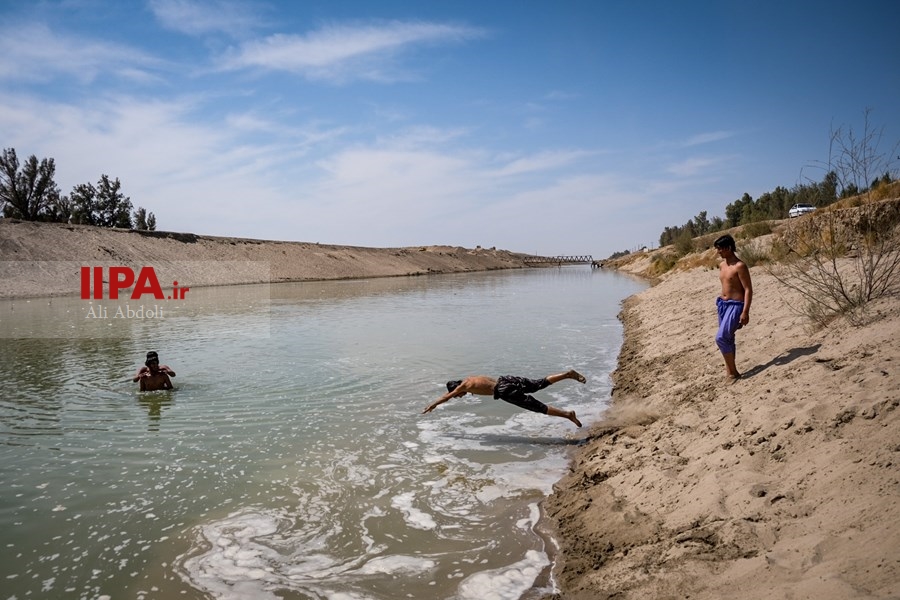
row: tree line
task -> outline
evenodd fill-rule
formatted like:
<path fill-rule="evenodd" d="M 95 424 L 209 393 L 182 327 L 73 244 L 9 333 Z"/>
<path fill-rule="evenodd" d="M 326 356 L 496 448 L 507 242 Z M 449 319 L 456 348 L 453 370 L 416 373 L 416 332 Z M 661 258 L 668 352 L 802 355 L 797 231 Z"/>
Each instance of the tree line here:
<path fill-rule="evenodd" d="M 134 210 L 130 198 L 122 194 L 120 181 L 103 174 L 96 184 L 86 183 L 74 186 L 69 195 L 63 195 L 54 180 L 55 172 L 55 161 L 51 158 L 38 159 L 33 154 L 20 165 L 15 149 L 7 147 L 0 156 L 0 205 L 4 217 L 33 221 L 58 222 L 154 231 L 156 227 L 156 216 L 141 206 Z"/>
<path fill-rule="evenodd" d="M 745 192 L 741 198 L 725 206 L 725 218 L 720 217 L 708 218 L 707 211 L 702 211 L 696 216 L 681 226 L 665 227 L 659 238 L 660 246 L 675 244 L 680 241 L 755 222 L 785 219 L 791 206 L 800 203 L 808 204 L 821 208 L 850 197 L 890 184 L 895 181 L 889 173 L 874 179 L 870 188 L 861 189 L 858 184 L 849 182 L 842 186 L 838 174 L 834 171 L 829 171 L 821 181 L 805 184 L 799 184 L 790 189 L 779 186 L 755 199 Z"/>

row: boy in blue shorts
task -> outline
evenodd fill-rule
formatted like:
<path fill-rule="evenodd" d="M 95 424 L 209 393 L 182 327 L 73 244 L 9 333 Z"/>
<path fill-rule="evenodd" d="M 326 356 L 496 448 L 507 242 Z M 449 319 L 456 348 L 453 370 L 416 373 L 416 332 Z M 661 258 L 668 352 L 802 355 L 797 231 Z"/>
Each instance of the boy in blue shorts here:
<path fill-rule="evenodd" d="M 720 265 L 720 279 L 723 290 L 716 300 L 719 323 L 719 327 L 716 338 L 716 343 L 724 358 L 728 380 L 735 381 L 741 377 L 735 362 L 736 353 L 735 332 L 749 323 L 749 315 L 753 292 L 749 268 L 735 253 L 736 248 L 734 239 L 729 235 L 723 235 L 714 242 L 718 255 L 724 260 Z"/>

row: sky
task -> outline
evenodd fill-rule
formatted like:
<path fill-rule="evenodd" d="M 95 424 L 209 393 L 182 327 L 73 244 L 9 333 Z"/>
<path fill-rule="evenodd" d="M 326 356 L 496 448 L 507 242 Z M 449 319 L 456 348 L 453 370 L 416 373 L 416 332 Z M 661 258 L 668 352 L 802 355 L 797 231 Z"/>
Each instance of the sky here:
<path fill-rule="evenodd" d="M 663 227 L 683 224 L 702 211 L 719 217 L 733 200 L 823 179 L 833 130 L 862 131 L 866 110 L 887 151 L 900 139 L 900 3 L 893 0 L 737 1 L 515 0 L 367 1 L 94 0 L 0 1 L 0 145 L 26 157 L 54 158 L 57 183 L 63 193 L 106 176 L 119 179 L 132 204 L 154 213 L 160 230 L 211 235 L 377 247 L 434 245 L 495 248 L 535 254 L 609 256 L 612 252 L 657 246 Z"/>

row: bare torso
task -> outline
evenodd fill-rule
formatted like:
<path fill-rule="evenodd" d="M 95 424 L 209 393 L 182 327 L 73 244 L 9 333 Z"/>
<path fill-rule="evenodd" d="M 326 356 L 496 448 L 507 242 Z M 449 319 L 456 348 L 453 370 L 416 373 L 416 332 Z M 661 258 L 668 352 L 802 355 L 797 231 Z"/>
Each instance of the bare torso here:
<path fill-rule="evenodd" d="M 733 300 L 744 301 L 746 291 L 741 279 L 741 271 L 747 269 L 746 265 L 741 261 L 737 261 L 729 265 L 727 260 L 720 263 L 720 278 L 722 289 L 720 297 L 726 300 Z"/>
<path fill-rule="evenodd" d="M 162 366 L 156 370 L 152 370 L 145 366 L 140 369 L 138 374 L 138 378 L 140 382 L 140 391 L 147 391 L 168 390 L 174 387 L 168 374 L 169 370 L 167 366 Z"/>
<path fill-rule="evenodd" d="M 497 380 L 487 376 L 480 375 L 467 377 L 460 386 L 465 392 L 480 395 L 493 395 L 494 388 L 497 384 Z"/>

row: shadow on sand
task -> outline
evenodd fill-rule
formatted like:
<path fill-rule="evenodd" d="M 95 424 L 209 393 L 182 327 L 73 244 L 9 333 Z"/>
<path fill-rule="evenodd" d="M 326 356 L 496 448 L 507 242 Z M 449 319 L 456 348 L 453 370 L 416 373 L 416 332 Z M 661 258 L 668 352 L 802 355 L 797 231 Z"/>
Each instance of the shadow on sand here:
<path fill-rule="evenodd" d="M 742 373 L 741 378 L 748 378 L 759 374 L 772 366 L 784 366 L 803 356 L 808 356 L 816 353 L 820 348 L 822 344 L 817 344 L 813 346 L 791 349 L 775 357 L 767 363 L 756 366 Z"/>

